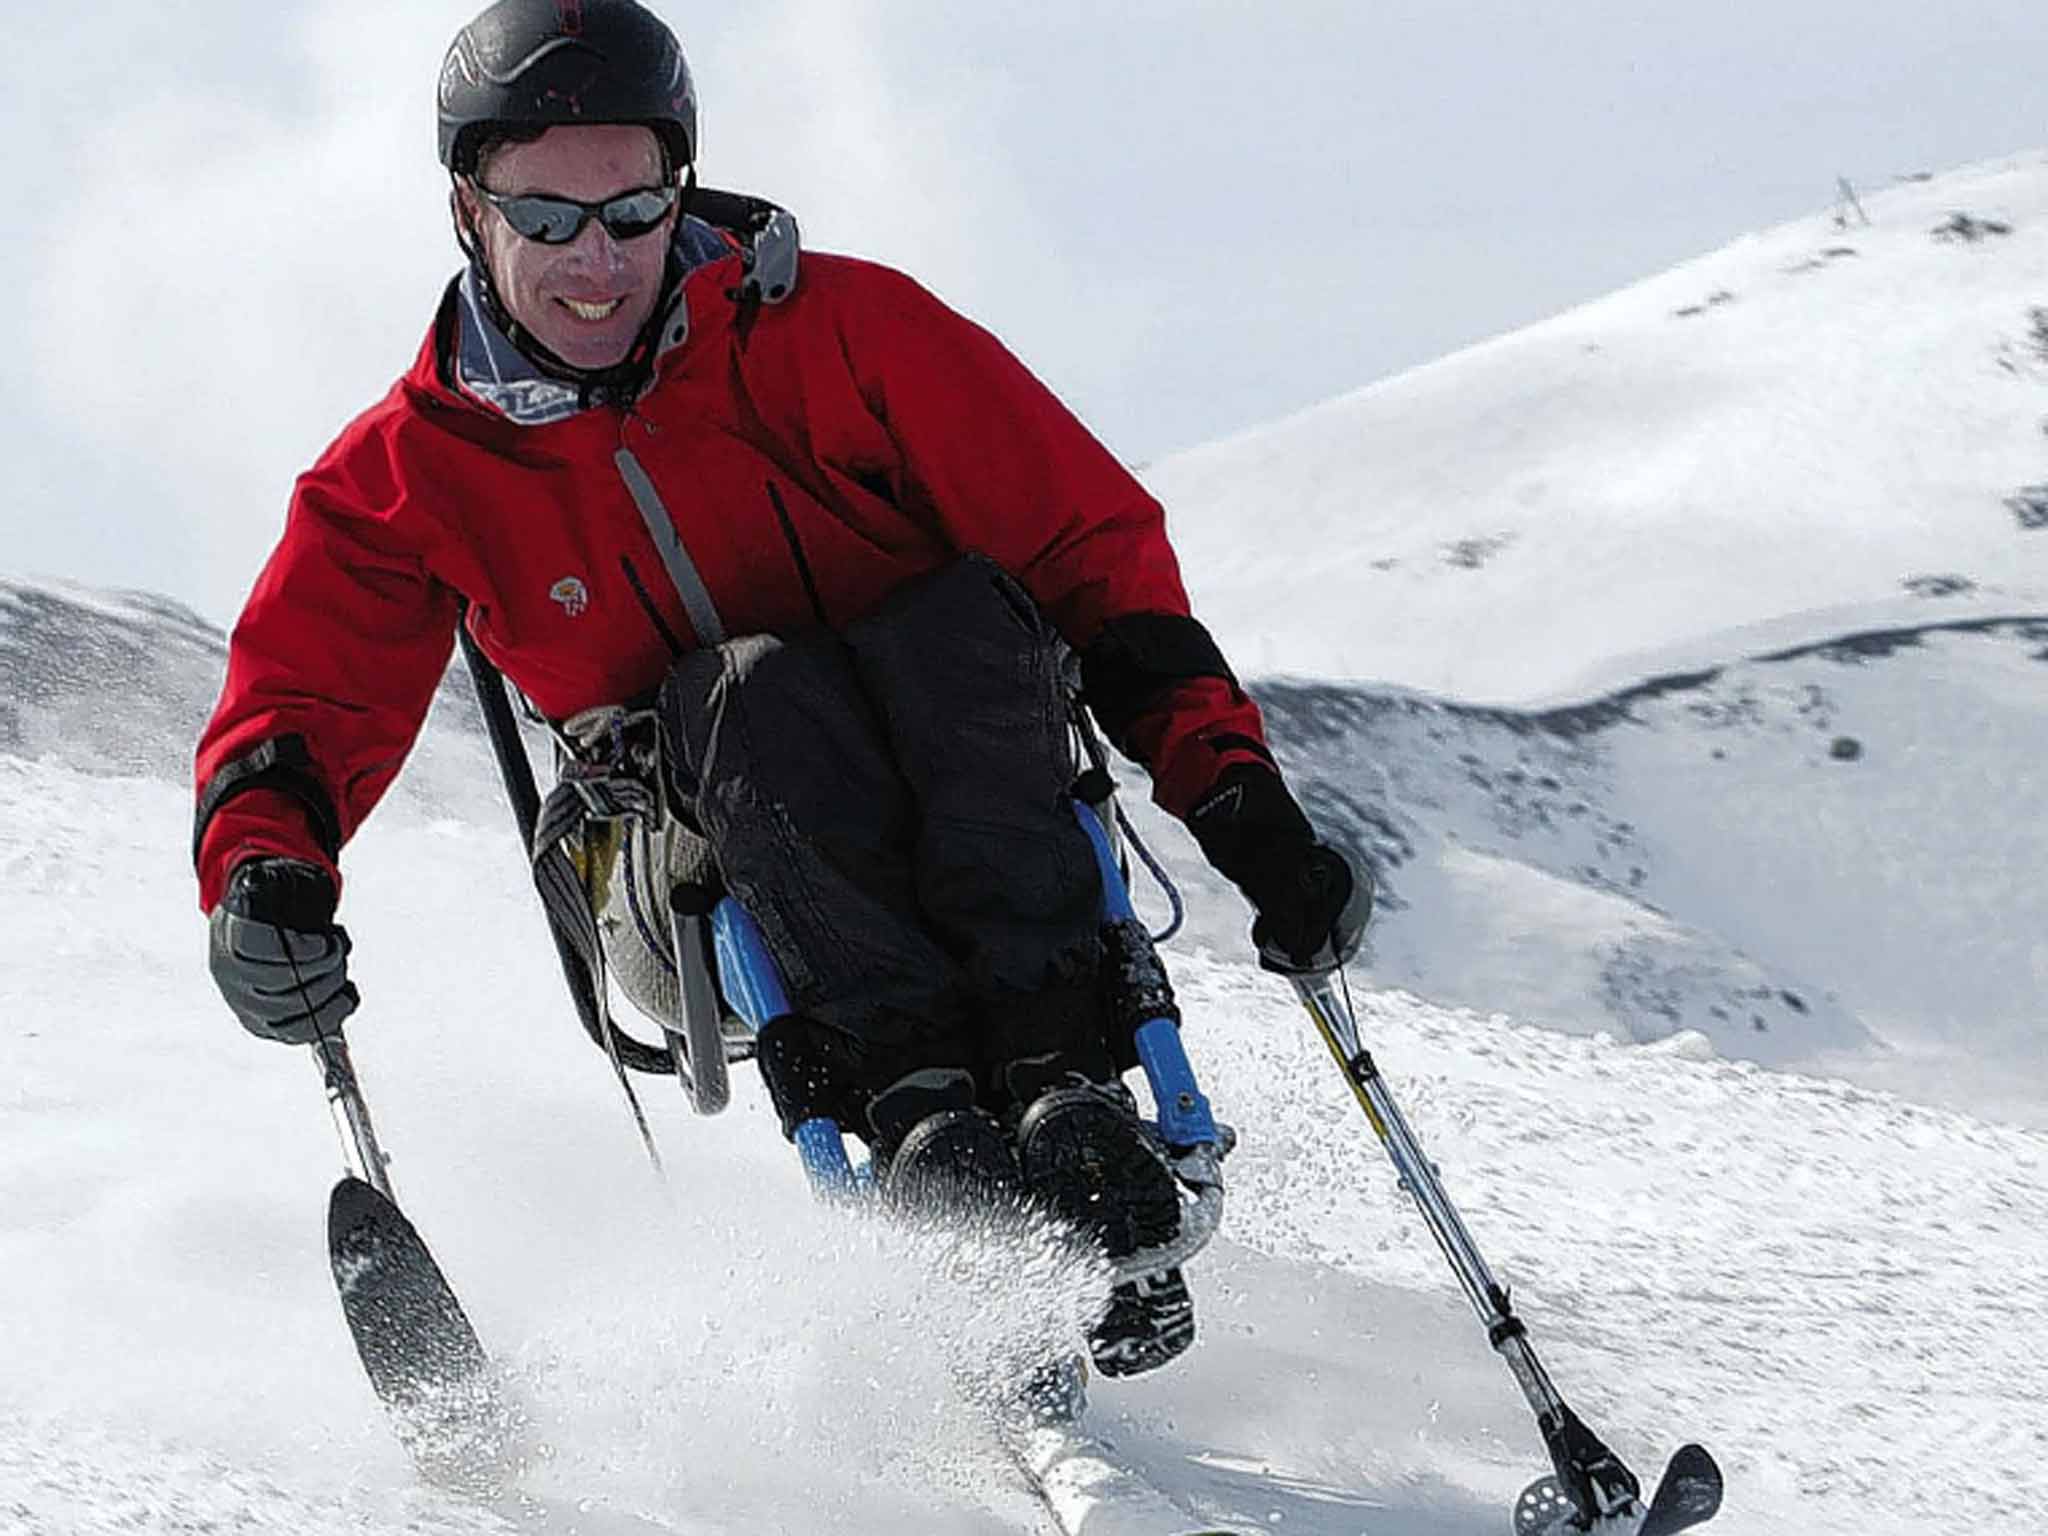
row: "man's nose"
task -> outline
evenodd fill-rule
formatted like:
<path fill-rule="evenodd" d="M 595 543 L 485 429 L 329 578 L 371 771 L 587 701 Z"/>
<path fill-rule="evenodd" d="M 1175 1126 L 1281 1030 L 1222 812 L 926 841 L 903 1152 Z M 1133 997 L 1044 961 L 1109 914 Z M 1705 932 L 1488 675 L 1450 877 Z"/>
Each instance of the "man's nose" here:
<path fill-rule="evenodd" d="M 621 269 L 625 263 L 624 253 L 599 219 L 591 217 L 568 247 L 569 256 L 580 266 L 588 270 L 613 271 Z"/>

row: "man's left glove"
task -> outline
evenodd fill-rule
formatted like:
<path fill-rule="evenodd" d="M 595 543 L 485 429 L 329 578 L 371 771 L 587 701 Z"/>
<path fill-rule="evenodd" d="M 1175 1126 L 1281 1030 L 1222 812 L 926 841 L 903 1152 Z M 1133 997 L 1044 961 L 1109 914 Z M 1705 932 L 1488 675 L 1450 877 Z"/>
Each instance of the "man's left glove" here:
<path fill-rule="evenodd" d="M 359 993 L 347 976 L 348 935 L 333 921 L 338 895 L 329 874 L 315 865 L 280 857 L 258 857 L 236 866 L 222 900 L 210 916 L 209 958 L 212 974 L 229 1006 L 247 1030 L 261 1038 L 297 1045 L 334 1033 L 359 1004 Z"/>
<path fill-rule="evenodd" d="M 1240 888 L 1256 911 L 1252 934 L 1263 968 L 1289 975 L 1319 975 L 1335 969 L 1356 955 L 1372 912 L 1373 886 L 1368 870 L 1321 841 L 1276 771 L 1259 764 L 1234 764 L 1191 812 L 1187 822 L 1211 864 Z"/>

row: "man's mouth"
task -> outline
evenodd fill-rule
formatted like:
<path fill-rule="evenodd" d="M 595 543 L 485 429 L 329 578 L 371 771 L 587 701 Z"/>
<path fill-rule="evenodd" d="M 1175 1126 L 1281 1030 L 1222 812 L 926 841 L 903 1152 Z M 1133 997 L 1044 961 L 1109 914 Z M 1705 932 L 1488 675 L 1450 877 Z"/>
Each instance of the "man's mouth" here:
<path fill-rule="evenodd" d="M 609 318 L 624 302 L 623 297 L 597 302 L 590 302 L 564 297 L 559 301 L 581 320 L 594 322 Z"/>

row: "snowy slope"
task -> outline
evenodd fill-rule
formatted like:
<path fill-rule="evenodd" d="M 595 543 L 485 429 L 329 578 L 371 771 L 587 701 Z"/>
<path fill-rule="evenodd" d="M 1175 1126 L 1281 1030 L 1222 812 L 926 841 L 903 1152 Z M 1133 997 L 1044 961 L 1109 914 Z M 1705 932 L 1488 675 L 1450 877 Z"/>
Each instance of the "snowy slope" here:
<path fill-rule="evenodd" d="M 366 1007 L 352 1033 L 403 1195 L 496 1351 L 513 1365 L 552 1452 L 532 1481 L 561 1510 L 590 1495 L 685 1532 L 1028 1532 L 1038 1518 L 946 1381 L 938 1350 L 997 1315 L 1024 1330 L 1077 1305 L 1071 1275 L 1005 1282 L 993 1307 L 969 1307 L 899 1244 L 816 1212 L 755 1090 L 723 1121 L 695 1122 L 667 1095 L 652 1100 L 678 1188 L 652 1186 L 601 1060 L 560 1006 L 511 840 L 397 809 L 359 845 L 353 922 Z M 1373 1044 L 1576 1403 L 1644 1465 L 1684 1432 L 1706 1436 L 1731 1471 L 1728 1536 L 1877 1536 L 1929 1529 L 1965 1495 L 1972 1532 L 2017 1536 L 2048 1516 L 2048 1432 L 2038 1360 L 2012 1343 L 2048 1332 L 2035 1272 L 2048 1222 L 2048 1138 L 1817 1080 L 1694 1057 L 1687 1036 L 1651 1049 L 1576 1039 L 1391 993 L 1363 999 Z M 404 1531 L 420 1536 L 512 1528 L 414 1490 L 357 1373 L 325 1271 L 321 1217 L 335 1151 L 309 1062 L 243 1038 L 209 989 L 187 900 L 181 791 L 0 759 L 0 1020 L 0 1510 L 10 1533 Z M 1268 978 L 1197 961 L 1182 966 L 1193 1037 L 1223 1112 L 1247 1133 L 1233 1167 L 1232 1239 L 1196 1277 L 1206 1342 L 1171 1374 L 1097 1393 L 1118 1448 L 1155 1478 L 1228 1526 L 1338 1536 L 1439 1536 L 1504 1529 L 1503 1503 L 1536 1461 L 1523 1413 L 1307 1029 Z"/>
<path fill-rule="evenodd" d="M 1478 702 L 1523 704 L 1599 693 L 1649 676 L 1929 614 L 2048 612 L 2048 154 L 2035 153 L 1867 196 L 1868 227 L 1818 211 L 1569 313 L 1157 466 L 1146 477 L 1168 506 L 1196 602 L 1246 673 L 1380 680 Z M 1954 234 L 1956 214 L 1969 216 L 1974 239 Z"/>
<path fill-rule="evenodd" d="M 0 753 L 71 767 L 92 774 L 143 774 L 174 781 L 190 776 L 194 743 L 219 694 L 226 653 L 226 637 L 185 605 L 160 594 L 11 579 L 0 574 Z M 406 804 L 441 809 L 475 803 L 475 784 L 491 770 L 475 698 L 464 677 L 452 672 L 437 692 L 432 718 L 437 728 L 427 730 L 393 794 Z"/>
<path fill-rule="evenodd" d="M 2048 620 L 1898 630 L 1643 683 L 1623 692 L 1541 712 L 1470 706 L 1400 690 L 1277 681 L 1256 685 L 1284 761 L 1320 824 L 1369 852 L 1385 894 L 1366 970 L 1375 982 L 1565 1030 L 1645 1041 L 1693 1030 L 1728 1057 L 1829 1071 L 2035 1125 L 2048 1125 L 2048 1055 L 2040 1048 L 2048 995 L 2048 822 L 2037 813 L 2048 793 Z M 1243 912 L 1161 817 L 1145 820 L 1181 882 L 1210 893 L 1194 920 L 1195 938 L 1227 954 L 1238 941 Z"/>

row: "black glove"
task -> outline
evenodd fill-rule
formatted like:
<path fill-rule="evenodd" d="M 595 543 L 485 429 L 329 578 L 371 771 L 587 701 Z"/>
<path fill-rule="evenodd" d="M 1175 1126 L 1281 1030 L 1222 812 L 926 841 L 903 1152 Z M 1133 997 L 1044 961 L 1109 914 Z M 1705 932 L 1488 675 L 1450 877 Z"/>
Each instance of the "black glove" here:
<path fill-rule="evenodd" d="M 1322 842 L 1276 772 L 1260 764 L 1236 764 L 1226 769 L 1216 785 L 1192 810 L 1187 822 L 1211 864 L 1240 888 L 1257 912 L 1251 935 L 1264 968 L 1285 974 L 1315 975 L 1333 970 L 1356 955 L 1372 910 L 1373 887 L 1368 870 Z"/>
<path fill-rule="evenodd" d="M 233 870 L 225 895 L 210 917 L 209 959 L 213 977 L 232 1011 L 253 1035 L 289 1044 L 308 1044 L 317 1037 L 335 1033 L 360 1002 L 357 989 L 347 978 L 348 935 L 333 922 L 338 895 L 328 874 L 316 866 L 284 857 L 261 857 L 244 861 Z"/>

